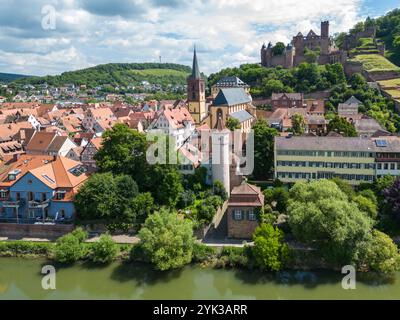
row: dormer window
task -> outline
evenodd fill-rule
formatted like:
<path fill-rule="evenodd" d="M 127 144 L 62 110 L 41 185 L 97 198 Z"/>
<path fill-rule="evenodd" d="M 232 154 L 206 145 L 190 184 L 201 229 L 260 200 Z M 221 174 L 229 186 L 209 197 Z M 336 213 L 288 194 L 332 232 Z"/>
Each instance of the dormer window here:
<path fill-rule="evenodd" d="M 57 191 L 55 196 L 56 198 L 56 200 L 63 200 L 65 198 L 66 192 L 65 190 L 60 190 L 62 191 Z"/>

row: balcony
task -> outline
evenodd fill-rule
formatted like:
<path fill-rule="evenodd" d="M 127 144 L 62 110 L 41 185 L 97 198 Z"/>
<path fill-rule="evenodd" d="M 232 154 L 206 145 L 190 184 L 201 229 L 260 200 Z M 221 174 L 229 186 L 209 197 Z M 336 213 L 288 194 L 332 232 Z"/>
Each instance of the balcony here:
<path fill-rule="evenodd" d="M 43 201 L 29 201 L 29 209 L 44 209 L 48 207 L 50 203 L 50 199 Z"/>
<path fill-rule="evenodd" d="M 19 208 L 21 205 L 21 201 L 3 201 L 2 204 L 3 207 L 6 208 Z"/>

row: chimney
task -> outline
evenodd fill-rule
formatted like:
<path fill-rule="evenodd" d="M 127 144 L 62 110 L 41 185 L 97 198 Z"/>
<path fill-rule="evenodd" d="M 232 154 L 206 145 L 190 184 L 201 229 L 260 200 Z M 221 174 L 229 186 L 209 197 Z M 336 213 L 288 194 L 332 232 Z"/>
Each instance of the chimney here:
<path fill-rule="evenodd" d="M 19 160 L 21 154 L 19 153 L 15 153 L 17 154 L 13 154 L 13 162 L 15 162 Z"/>

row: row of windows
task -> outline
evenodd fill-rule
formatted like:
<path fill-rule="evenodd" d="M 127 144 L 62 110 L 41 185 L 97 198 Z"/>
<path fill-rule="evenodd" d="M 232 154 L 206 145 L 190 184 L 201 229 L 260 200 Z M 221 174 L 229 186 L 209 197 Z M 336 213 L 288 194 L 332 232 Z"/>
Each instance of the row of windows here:
<path fill-rule="evenodd" d="M 324 157 L 346 157 L 363 158 L 374 157 L 374 154 L 369 152 L 361 152 L 339 151 L 317 151 L 295 150 L 278 150 L 277 153 L 279 155 L 300 156 Z"/>
<path fill-rule="evenodd" d="M 397 167 L 397 170 L 400 170 L 400 163 L 378 163 L 377 165 L 377 169 L 380 170 L 396 170 Z"/>
<path fill-rule="evenodd" d="M 330 172 L 325 173 L 319 172 L 321 173 L 304 173 L 282 172 L 278 172 L 277 174 L 277 178 L 280 179 L 304 179 L 308 180 L 323 179 L 331 179 L 335 177 L 338 177 L 344 180 L 348 180 L 365 181 L 371 182 L 375 179 L 373 175 L 364 175 L 348 174 L 344 174 L 328 173 Z"/>
<path fill-rule="evenodd" d="M 40 198 L 35 197 L 35 196 L 34 192 L 27 192 L 27 195 L 28 201 L 37 201 L 35 200 L 45 201 L 49 198 L 47 198 L 47 193 L 42 193 L 40 194 Z M 54 198 L 57 200 L 61 200 L 65 198 L 65 192 L 56 192 Z M 0 194 L 0 198 L 4 199 L 7 198 L 8 198 L 8 191 L 1 191 Z M 21 194 L 22 193 L 19 192 L 15 193 L 15 199 L 16 201 L 20 201 L 21 199 Z"/>
<path fill-rule="evenodd" d="M 300 167 L 323 168 L 328 168 L 351 169 L 368 169 L 389 170 L 400 170 L 400 163 L 380 163 L 376 164 L 372 163 L 340 163 L 322 162 L 300 161 L 277 161 L 277 166 L 288 167 Z"/>
<path fill-rule="evenodd" d="M 352 169 L 375 169 L 375 164 L 371 163 L 337 163 L 327 162 L 295 161 L 277 161 L 277 166 L 300 167 L 325 168 L 329 168 Z"/>
<path fill-rule="evenodd" d="M 233 219 L 237 221 L 247 220 L 252 221 L 256 221 L 257 219 L 257 217 L 253 210 L 247 210 L 235 209 L 232 211 L 233 215 Z"/>

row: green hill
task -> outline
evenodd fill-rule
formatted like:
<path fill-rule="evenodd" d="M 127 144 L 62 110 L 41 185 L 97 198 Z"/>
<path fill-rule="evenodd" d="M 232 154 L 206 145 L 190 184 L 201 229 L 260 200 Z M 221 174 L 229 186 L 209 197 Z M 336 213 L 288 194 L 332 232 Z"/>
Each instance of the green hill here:
<path fill-rule="evenodd" d="M 26 78 L 30 76 L 16 74 L 2 73 L 0 73 L 0 82 L 4 82 L 6 83 L 14 81 L 21 78 Z"/>
<path fill-rule="evenodd" d="M 50 85 L 59 86 L 67 84 L 86 85 L 90 88 L 102 85 L 121 86 L 136 86 L 140 85 L 142 81 L 147 81 L 152 84 L 157 84 L 164 87 L 168 85 L 182 85 L 186 84 L 186 79 L 191 71 L 190 67 L 177 64 L 167 63 L 110 63 L 76 71 L 67 72 L 54 76 L 34 77 L 16 80 L 14 84 L 30 84 L 34 85 L 46 83 Z"/>

